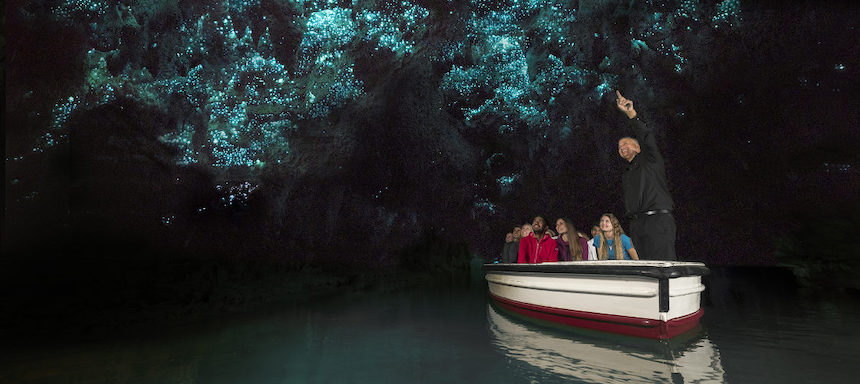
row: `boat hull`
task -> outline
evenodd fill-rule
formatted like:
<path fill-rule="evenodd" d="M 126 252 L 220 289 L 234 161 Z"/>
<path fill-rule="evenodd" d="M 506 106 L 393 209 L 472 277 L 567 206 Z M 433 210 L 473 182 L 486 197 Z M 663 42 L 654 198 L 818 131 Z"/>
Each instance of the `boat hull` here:
<path fill-rule="evenodd" d="M 702 263 L 638 261 L 610 261 L 590 262 L 577 262 L 533 264 L 489 264 L 484 267 L 490 295 L 498 305 L 510 311 L 534 318 L 566 325 L 646 338 L 663 339 L 674 337 L 695 327 L 702 315 L 700 299 L 704 287 L 701 283 L 701 276 L 709 272 Z"/>

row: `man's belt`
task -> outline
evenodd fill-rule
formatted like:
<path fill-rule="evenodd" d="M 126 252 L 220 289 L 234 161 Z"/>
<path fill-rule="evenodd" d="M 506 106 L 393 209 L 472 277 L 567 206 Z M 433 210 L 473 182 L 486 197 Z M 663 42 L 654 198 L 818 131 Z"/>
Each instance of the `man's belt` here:
<path fill-rule="evenodd" d="M 665 209 L 659 209 L 655 210 L 651 210 L 627 215 L 628 220 L 635 220 L 642 217 L 655 215 L 658 214 L 671 214 L 673 210 Z"/>

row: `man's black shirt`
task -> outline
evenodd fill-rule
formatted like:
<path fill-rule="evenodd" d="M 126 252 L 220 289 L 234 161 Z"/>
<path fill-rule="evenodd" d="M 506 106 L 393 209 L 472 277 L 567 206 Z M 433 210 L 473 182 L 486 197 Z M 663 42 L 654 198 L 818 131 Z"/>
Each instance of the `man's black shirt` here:
<path fill-rule="evenodd" d="M 624 199 L 625 207 L 627 216 L 648 211 L 664 209 L 672 210 L 674 205 L 667 186 L 664 161 L 657 146 L 654 132 L 637 117 L 630 120 L 636 138 L 639 142 L 641 150 L 628 165 L 622 176 Z"/>

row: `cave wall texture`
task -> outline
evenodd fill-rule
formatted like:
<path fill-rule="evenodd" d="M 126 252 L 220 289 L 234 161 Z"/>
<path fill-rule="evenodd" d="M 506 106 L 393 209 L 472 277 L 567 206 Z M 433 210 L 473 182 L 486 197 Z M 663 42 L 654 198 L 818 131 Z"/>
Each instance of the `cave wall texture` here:
<path fill-rule="evenodd" d="M 858 192 L 858 5 L 844 2 L 663 1 L 359 1 L 9 0 L 6 4 L 5 28 L 6 152 L 4 247 L 10 250 L 104 242 L 106 247 L 140 244 L 185 252 L 230 254 L 238 257 L 396 264 L 396 252 L 427 239 L 468 243 L 473 253 L 493 258 L 506 232 L 537 214 L 569 217 L 586 229 L 604 212 L 623 213 L 616 139 L 629 133 L 623 117 L 613 106 L 614 89 L 621 90 L 656 129 L 677 207 L 680 258 L 720 264 L 773 264 L 773 240 L 795 228 L 799 215 L 856 208 Z"/>

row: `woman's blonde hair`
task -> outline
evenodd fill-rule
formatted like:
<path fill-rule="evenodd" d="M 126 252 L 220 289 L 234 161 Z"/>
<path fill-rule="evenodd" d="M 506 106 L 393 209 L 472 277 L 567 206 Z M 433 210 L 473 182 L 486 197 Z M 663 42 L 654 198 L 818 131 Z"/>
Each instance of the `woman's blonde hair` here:
<path fill-rule="evenodd" d="M 624 233 L 624 232 L 617 217 L 610 213 L 606 213 L 600 217 L 601 222 L 603 217 L 608 217 L 613 227 L 612 234 L 613 232 L 613 239 L 615 255 L 615 260 L 624 260 L 624 256 L 623 243 L 621 237 Z M 605 234 L 601 229 L 600 243 L 598 251 L 598 260 L 608 260 L 609 253 L 608 252 L 608 247 Z"/>

